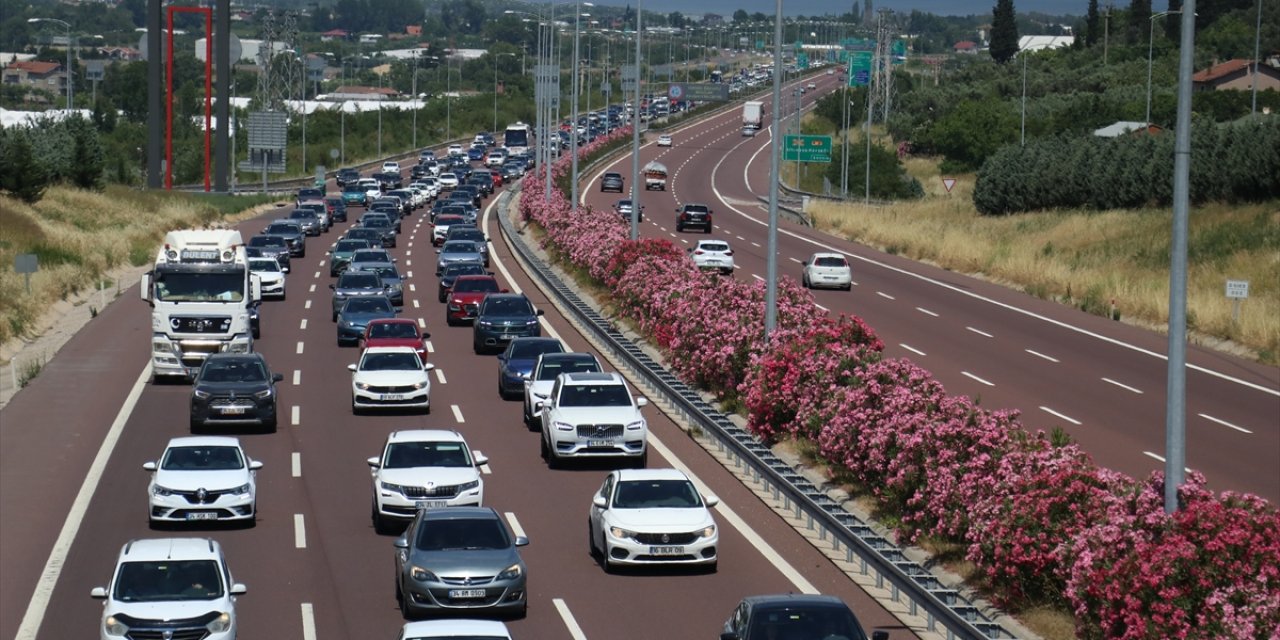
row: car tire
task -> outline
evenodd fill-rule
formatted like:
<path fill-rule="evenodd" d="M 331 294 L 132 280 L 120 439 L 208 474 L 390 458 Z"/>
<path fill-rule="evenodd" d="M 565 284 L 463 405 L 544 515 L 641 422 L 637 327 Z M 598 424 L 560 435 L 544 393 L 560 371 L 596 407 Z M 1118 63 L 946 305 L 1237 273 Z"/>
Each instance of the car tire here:
<path fill-rule="evenodd" d="M 457 326 L 458 324 L 453 318 L 447 315 L 446 318 L 446 322 L 447 326 Z"/>
<path fill-rule="evenodd" d="M 604 554 L 596 547 L 596 539 L 593 532 L 590 519 L 589 517 L 587 526 L 589 550 L 589 554 L 593 559 L 600 560 Z"/>
<path fill-rule="evenodd" d="M 273 433 L 277 432 L 277 418 L 274 417 L 264 422 L 263 426 L 265 431 L 269 433 Z"/>
<path fill-rule="evenodd" d="M 422 411 L 423 415 L 430 415 L 431 413 L 431 405 L 428 401 L 428 403 Z"/>
<path fill-rule="evenodd" d="M 336 323 L 338 317 L 338 313 L 332 311 L 331 316 L 331 322 Z"/>
<path fill-rule="evenodd" d="M 371 501 L 371 519 L 374 530 L 379 535 L 389 535 L 393 532 L 386 518 L 380 515 L 378 511 L 376 501 Z M 397 584 L 397 596 L 401 595 L 399 592 L 399 584 Z"/>
<path fill-rule="evenodd" d="M 802 274 L 802 278 L 801 285 L 802 283 L 802 288 L 806 289 L 810 289 L 811 287 L 807 274 Z"/>
<path fill-rule="evenodd" d="M 287 298 L 287 292 L 283 291 L 282 292 L 279 299 L 281 301 L 285 301 Z"/>
<path fill-rule="evenodd" d="M 354 396 L 351 401 L 351 410 L 353 415 L 357 416 L 361 415 L 361 410 L 356 404 Z"/>
<path fill-rule="evenodd" d="M 841 288 L 845 291 L 851 291 L 852 283 L 847 283 L 849 284 L 846 284 Z"/>
<path fill-rule="evenodd" d="M 259 327 L 256 327 L 251 330 L 251 334 L 254 339 L 259 339 L 261 335 L 261 331 Z"/>
<path fill-rule="evenodd" d="M 191 419 L 189 423 L 189 429 L 191 434 L 196 434 L 200 433 L 203 429 L 203 423 L 195 419 Z"/>
<path fill-rule="evenodd" d="M 410 621 L 418 620 L 418 616 L 409 603 L 409 596 L 403 589 L 399 589 L 400 593 L 398 600 L 399 602 L 399 607 L 405 620 Z"/>
<path fill-rule="evenodd" d="M 633 462 L 633 468 L 639 469 L 643 469 L 647 468 L 648 448 L 646 447 L 644 452 L 637 458 Z"/>

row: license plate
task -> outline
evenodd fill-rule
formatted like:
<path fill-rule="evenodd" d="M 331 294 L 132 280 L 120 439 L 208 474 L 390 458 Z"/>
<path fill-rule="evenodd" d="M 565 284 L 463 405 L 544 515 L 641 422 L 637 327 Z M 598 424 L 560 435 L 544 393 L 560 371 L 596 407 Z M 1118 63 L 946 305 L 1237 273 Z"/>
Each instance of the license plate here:
<path fill-rule="evenodd" d="M 684 548 L 681 546 L 652 546 L 649 551 L 650 555 L 666 556 L 675 555 L 684 555 Z"/>
<path fill-rule="evenodd" d="M 245 413 L 245 408 L 241 407 L 224 407 L 219 410 L 224 415 L 241 415 Z"/>
<path fill-rule="evenodd" d="M 487 592 L 483 589 L 458 589 L 456 590 L 450 590 L 448 593 L 450 598 L 458 599 L 469 598 L 484 598 Z"/>
<path fill-rule="evenodd" d="M 403 394 L 381 394 L 380 399 L 386 401 L 396 401 L 405 399 Z"/>
<path fill-rule="evenodd" d="M 438 508 L 447 506 L 447 501 L 441 500 L 420 500 L 415 502 L 415 508 L 419 509 Z"/>
<path fill-rule="evenodd" d="M 613 440 L 607 439 L 592 439 L 587 442 L 588 447 L 606 447 L 613 446 L 614 444 Z"/>
<path fill-rule="evenodd" d="M 217 513 L 213 512 L 190 512 L 186 514 L 186 520 L 217 520 Z"/>

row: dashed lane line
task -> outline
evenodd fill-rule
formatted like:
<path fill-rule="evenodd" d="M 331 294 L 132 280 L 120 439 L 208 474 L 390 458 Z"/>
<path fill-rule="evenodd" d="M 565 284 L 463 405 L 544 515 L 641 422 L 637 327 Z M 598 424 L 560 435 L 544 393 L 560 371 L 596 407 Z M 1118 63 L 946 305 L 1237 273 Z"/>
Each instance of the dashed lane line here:
<path fill-rule="evenodd" d="M 442 369 L 436 367 L 435 372 L 440 384 L 447 384 L 447 380 L 444 373 Z"/>
<path fill-rule="evenodd" d="M 1040 406 L 1039 408 L 1047 413 L 1078 426 L 1082 424 L 1081 421 L 1077 420 L 1066 415 L 1044 406 Z"/>
<path fill-rule="evenodd" d="M 312 301 L 310 300 L 306 300 L 304 304 L 304 308 L 306 309 L 310 309 L 312 305 Z"/>
<path fill-rule="evenodd" d="M 587 640 L 587 638 L 563 599 L 559 598 L 553 598 L 553 604 L 555 607 L 566 627 L 572 640 Z"/>
<path fill-rule="evenodd" d="M 304 514 L 294 514 L 294 528 L 295 548 L 302 549 L 306 548 L 306 535 L 304 518 Z"/>
<path fill-rule="evenodd" d="M 1229 422 L 1203 413 L 1198 413 L 1199 416 L 1208 420 L 1235 430 L 1245 434 L 1252 434 L 1252 431 Z"/>
<path fill-rule="evenodd" d="M 298 341 L 296 347 L 296 354 L 304 354 L 304 341 Z"/>
<path fill-rule="evenodd" d="M 461 411 L 459 405 L 453 404 L 451 407 L 453 414 L 457 423 L 465 423 L 465 420 Z"/>
<path fill-rule="evenodd" d="M 526 536 L 526 533 L 516 516 L 513 512 L 504 512 L 504 516 L 507 520 L 513 534 L 517 536 Z"/>
<path fill-rule="evenodd" d="M 916 310 L 932 317 L 939 317 L 939 314 L 927 309 L 920 307 L 916 307 Z"/>
<path fill-rule="evenodd" d="M 924 352 L 911 346 L 904 343 L 900 343 L 899 346 L 918 355 L 923 356 L 928 355 Z"/>
<path fill-rule="evenodd" d="M 311 284 L 309 288 L 309 292 L 313 292 L 312 293 L 316 291 L 316 286 L 315 284 Z"/>
<path fill-rule="evenodd" d="M 1055 363 L 1059 363 L 1060 361 L 1053 357 L 1038 352 L 1030 349 L 1024 349 L 1024 351 L 1030 354 L 1048 361 Z"/>
<path fill-rule="evenodd" d="M 978 376 L 973 374 L 966 371 L 961 371 L 961 374 L 982 384 L 988 386 L 995 387 L 994 383 L 988 381 Z"/>
<path fill-rule="evenodd" d="M 893 296 L 889 294 L 879 291 L 876 292 L 877 295 L 890 300 L 895 300 L 897 299 Z"/>
<path fill-rule="evenodd" d="M 317 640 L 315 619 L 314 618 L 314 612 L 312 603 L 301 603 L 302 626 L 303 636 L 303 640 Z"/>
<path fill-rule="evenodd" d="M 301 370 L 293 370 L 292 383 L 295 386 L 299 386 L 301 379 Z"/>
<path fill-rule="evenodd" d="M 989 338 L 994 338 L 993 334 L 988 333 L 970 326 L 966 326 L 967 330 L 982 336 Z"/>
<path fill-rule="evenodd" d="M 1143 394 L 1144 392 L 1139 389 L 1119 382 L 1106 377 L 1100 379 L 1104 380 L 1103 381 L 1121 388 L 1136 394 Z"/>
<path fill-rule="evenodd" d="M 425 319 L 420 317 L 418 318 L 417 319 L 417 323 L 420 329 L 421 328 L 425 328 L 426 326 Z"/>
<path fill-rule="evenodd" d="M 308 320 L 304 318 L 305 319 L 301 319 L 300 324 L 300 330 L 304 330 L 307 328 Z"/>
<path fill-rule="evenodd" d="M 1147 451 L 1143 451 L 1143 454 L 1158 461 L 1162 463 L 1166 463 L 1167 462 L 1166 458 L 1157 454 L 1153 452 Z M 1188 473 L 1192 473 L 1192 469 L 1189 467 L 1184 467 L 1184 471 Z"/>
<path fill-rule="evenodd" d="M 291 416 L 290 418 L 292 426 L 296 426 L 300 425 L 300 406 L 294 404 L 291 409 Z"/>
<path fill-rule="evenodd" d="M 300 452 L 291 452 L 291 476 L 295 478 L 301 477 L 302 470 L 301 469 L 301 461 Z"/>

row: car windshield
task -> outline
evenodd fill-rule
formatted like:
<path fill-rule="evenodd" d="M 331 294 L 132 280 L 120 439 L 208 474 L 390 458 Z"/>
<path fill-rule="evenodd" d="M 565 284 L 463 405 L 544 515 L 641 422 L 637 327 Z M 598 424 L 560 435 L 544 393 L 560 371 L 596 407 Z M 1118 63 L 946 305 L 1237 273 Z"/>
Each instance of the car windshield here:
<path fill-rule="evenodd" d="M 272 247 L 281 248 L 287 246 L 285 241 L 283 238 L 276 236 L 255 236 L 249 240 L 249 246 L 256 247 Z"/>
<path fill-rule="evenodd" d="M 573 373 L 600 372 L 600 368 L 595 361 L 586 359 L 570 360 L 554 359 L 550 361 L 544 361 L 537 375 L 536 380 L 553 380 L 561 373 Z"/>
<path fill-rule="evenodd" d="M 303 209 L 299 209 L 293 211 L 290 215 L 290 219 L 304 219 L 309 220 L 313 219 L 317 216 L 314 211 Z"/>
<path fill-rule="evenodd" d="M 400 276 L 393 265 L 379 265 L 377 266 L 362 266 L 363 269 L 376 273 L 384 280 L 401 280 Z"/>
<path fill-rule="evenodd" d="M 274 259 L 250 259 L 249 264 L 250 270 L 254 272 L 279 272 L 281 271 L 279 263 Z"/>
<path fill-rule="evenodd" d="M 511 543 L 504 527 L 495 519 L 463 518 L 450 518 L 429 521 L 420 527 L 415 546 L 416 549 L 426 551 L 475 550 L 493 550 L 510 548 Z"/>
<path fill-rule="evenodd" d="M 344 240 L 337 243 L 334 248 L 334 252 L 353 252 L 360 249 L 369 247 L 367 241 L 359 240 Z"/>
<path fill-rule="evenodd" d="M 688 205 L 684 208 L 686 213 L 707 213 L 708 211 L 707 207 L 703 205 Z"/>
<path fill-rule="evenodd" d="M 362 193 L 367 190 L 365 185 L 347 183 L 343 188 L 343 192 L 358 192 Z"/>
<path fill-rule="evenodd" d="M 814 266 L 823 267 L 846 267 L 847 263 L 844 258 L 836 257 L 820 257 L 813 261 Z"/>
<path fill-rule="evenodd" d="M 454 441 L 434 442 L 419 441 L 393 443 L 389 445 L 382 468 L 393 469 L 423 467 L 472 467 L 473 463 L 468 452 L 461 442 Z"/>
<path fill-rule="evenodd" d="M 510 348 L 510 357 L 521 359 L 533 359 L 544 353 L 558 353 L 563 351 L 562 346 L 557 341 L 537 340 L 519 340 L 513 342 Z"/>
<path fill-rule="evenodd" d="M 417 355 L 411 351 L 403 352 L 379 352 L 367 353 L 361 362 L 359 369 L 365 371 L 421 370 L 422 367 Z"/>
<path fill-rule="evenodd" d="M 204 382 L 227 383 L 246 383 L 263 382 L 267 380 L 266 371 L 262 364 L 256 360 L 246 359 L 227 360 L 223 359 L 211 359 L 206 361 L 199 374 L 200 380 Z"/>
<path fill-rule="evenodd" d="M 701 500 L 692 484 L 686 480 L 644 480 L 618 482 L 613 507 L 627 509 L 660 508 L 696 508 L 702 506 Z"/>
<path fill-rule="evenodd" d="M 372 273 L 345 273 L 340 279 L 337 288 L 344 289 L 358 288 L 359 289 L 378 288 L 380 284 L 378 276 Z"/>
<path fill-rule="evenodd" d="M 453 290 L 460 293 L 471 292 L 498 292 L 499 288 L 496 281 L 488 278 L 482 279 L 462 279 L 455 282 Z"/>
<path fill-rule="evenodd" d="M 269 234 L 296 234 L 300 232 L 294 224 L 276 223 L 271 225 L 263 232 Z"/>
<path fill-rule="evenodd" d="M 463 241 L 453 241 L 447 242 L 442 246 L 441 253 L 477 253 L 478 249 L 474 242 L 461 240 Z"/>
<path fill-rule="evenodd" d="M 353 256 L 353 262 L 393 262 L 389 253 L 381 249 L 366 249 L 367 250 L 356 252 Z"/>
<path fill-rule="evenodd" d="M 811 609 L 787 608 L 776 610 L 767 610 L 759 612 L 752 617 L 751 628 L 749 637 L 782 638 L 819 638 L 837 640 L 857 640 L 864 637 L 857 629 L 856 624 L 849 612 L 834 608 L 817 608 Z"/>
<path fill-rule="evenodd" d="M 414 325 L 406 322 L 386 322 L 372 324 L 369 329 L 371 338 L 417 338 L 418 334 Z"/>
<path fill-rule="evenodd" d="M 584 385 L 566 385 L 562 388 L 558 405 L 566 407 L 573 407 L 630 406 L 631 402 L 630 394 L 624 386 L 615 384 L 604 385 L 594 384 Z"/>
<path fill-rule="evenodd" d="M 477 229 L 460 227 L 458 228 L 451 228 L 450 241 L 454 240 L 483 241 L 483 233 Z"/>
<path fill-rule="evenodd" d="M 445 266 L 442 277 L 455 277 L 463 275 L 485 275 L 486 272 L 482 264 L 470 262 L 462 263 L 455 263 Z"/>
<path fill-rule="evenodd" d="M 120 564 L 114 588 L 114 598 L 122 602 L 156 602 L 186 600 L 211 600 L 223 596 L 223 586 L 217 561 L 209 560 L 161 560 L 128 562 Z"/>
<path fill-rule="evenodd" d="M 363 297 L 359 298 L 353 298 L 348 301 L 343 309 L 344 313 L 362 313 L 391 312 L 393 308 L 389 300 L 382 297 Z"/>
<path fill-rule="evenodd" d="M 512 298 L 499 298 L 499 299 L 487 301 L 483 313 L 504 316 L 515 316 L 519 315 L 526 316 L 533 315 L 532 309 L 530 304 L 527 300 Z"/>
<path fill-rule="evenodd" d="M 186 446 L 172 447 L 167 450 L 160 464 L 161 470 L 176 471 L 219 471 L 243 469 L 245 465 L 239 449 L 232 446 L 224 446 L 208 445 L 206 446 Z"/>
<path fill-rule="evenodd" d="M 364 217 L 364 218 L 361 222 L 362 226 L 373 228 L 389 227 L 393 224 L 390 219 L 382 215 L 374 216 L 369 215 Z"/>
<path fill-rule="evenodd" d="M 155 291 L 157 300 L 172 302 L 238 302 L 244 299 L 244 275 L 242 270 L 240 273 L 221 273 L 161 272 L 156 275 Z"/>

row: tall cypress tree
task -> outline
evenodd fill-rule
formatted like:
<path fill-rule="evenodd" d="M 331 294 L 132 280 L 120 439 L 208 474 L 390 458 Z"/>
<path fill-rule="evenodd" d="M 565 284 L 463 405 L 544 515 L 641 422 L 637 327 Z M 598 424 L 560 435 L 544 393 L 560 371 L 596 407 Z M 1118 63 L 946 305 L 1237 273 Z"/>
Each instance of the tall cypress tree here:
<path fill-rule="evenodd" d="M 1152 13 L 1151 0 L 1132 0 L 1128 12 L 1127 19 L 1128 23 L 1127 28 L 1128 41 L 1132 44 L 1146 44 L 1150 27 L 1149 22 Z"/>
<path fill-rule="evenodd" d="M 1004 64 L 1013 58 L 1018 52 L 1019 39 L 1014 9 L 1013 0 L 997 0 L 993 13 L 993 18 L 989 53 L 997 63 Z"/>
<path fill-rule="evenodd" d="M 1169 0 L 1168 5 L 1168 11 L 1172 12 L 1165 18 L 1165 23 L 1164 28 L 1166 36 L 1174 43 L 1175 47 L 1180 40 L 1181 26 L 1182 15 L 1171 13 L 1176 11 L 1180 12 L 1183 4 L 1182 0 Z"/>
<path fill-rule="evenodd" d="M 1100 16 L 1098 4 L 1098 0 L 1089 0 L 1086 17 L 1085 44 L 1090 47 L 1096 44 L 1101 35 L 1100 28 Z"/>

